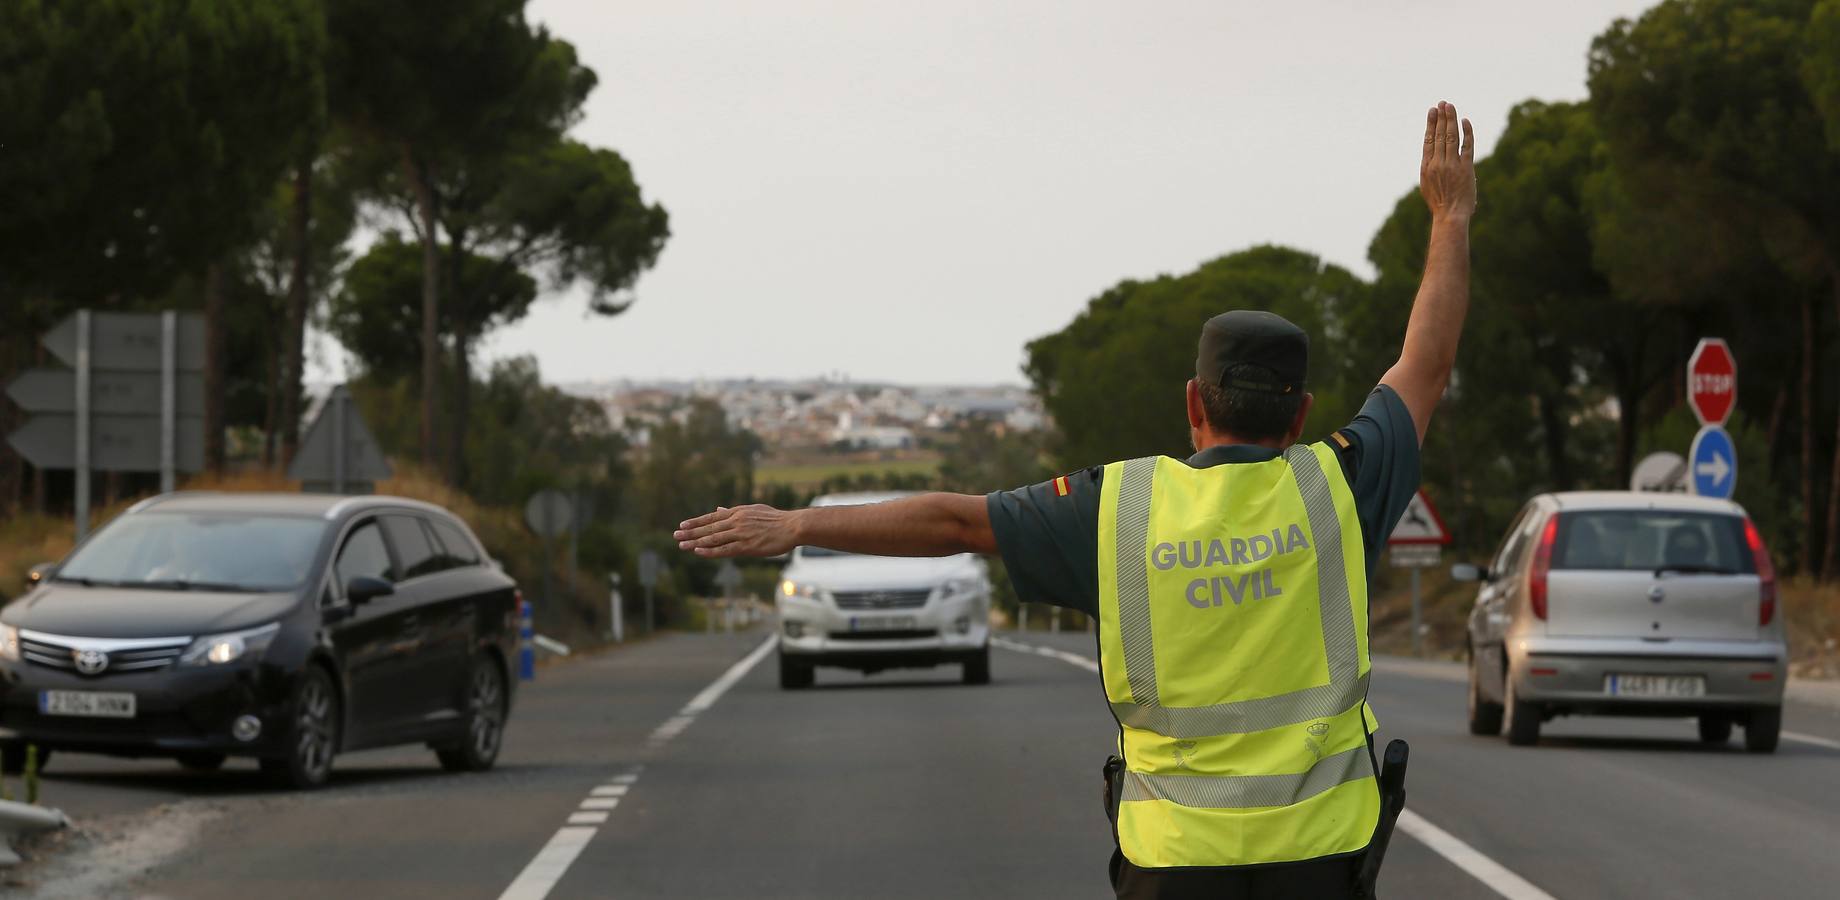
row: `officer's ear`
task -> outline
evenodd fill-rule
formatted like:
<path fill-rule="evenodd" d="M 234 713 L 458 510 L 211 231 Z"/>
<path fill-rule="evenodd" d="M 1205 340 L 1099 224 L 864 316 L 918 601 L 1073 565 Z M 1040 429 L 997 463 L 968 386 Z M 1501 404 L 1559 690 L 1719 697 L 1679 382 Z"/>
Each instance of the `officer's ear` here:
<path fill-rule="evenodd" d="M 1199 390 L 1198 382 L 1191 378 L 1186 382 L 1186 408 L 1188 423 L 1193 431 L 1205 430 L 1207 426 L 1203 402 Z"/>
<path fill-rule="evenodd" d="M 1285 447 L 1296 443 L 1300 440 L 1308 416 L 1313 404 L 1313 394 L 1306 392 L 1303 396 L 1299 408 L 1287 434 Z"/>

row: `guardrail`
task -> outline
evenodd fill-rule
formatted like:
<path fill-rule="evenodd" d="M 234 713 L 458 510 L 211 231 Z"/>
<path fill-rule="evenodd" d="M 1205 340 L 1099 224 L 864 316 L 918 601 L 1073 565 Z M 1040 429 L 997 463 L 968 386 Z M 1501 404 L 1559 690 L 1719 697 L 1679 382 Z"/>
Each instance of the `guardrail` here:
<path fill-rule="evenodd" d="M 11 845 L 16 837 L 37 832 L 66 827 L 69 821 L 61 811 L 13 801 L 0 800 L 0 866 L 14 866 L 22 861 Z"/>

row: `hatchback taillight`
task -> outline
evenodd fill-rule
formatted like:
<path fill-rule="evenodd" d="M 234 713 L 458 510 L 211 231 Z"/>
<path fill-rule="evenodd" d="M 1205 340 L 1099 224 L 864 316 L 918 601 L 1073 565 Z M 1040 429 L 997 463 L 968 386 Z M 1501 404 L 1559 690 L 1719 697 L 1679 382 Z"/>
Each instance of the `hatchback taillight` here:
<path fill-rule="evenodd" d="M 1772 561 L 1758 529 L 1750 519 L 1745 519 L 1745 536 L 1753 557 L 1754 567 L 1759 578 L 1760 603 L 1759 608 L 1759 627 L 1768 626 L 1773 620 L 1776 603 L 1776 580 Z"/>
<path fill-rule="evenodd" d="M 1541 620 L 1546 620 L 1548 615 L 1548 575 L 1560 517 L 1555 513 L 1545 524 L 1532 562 L 1529 580 L 1529 596 L 1532 613 Z"/>

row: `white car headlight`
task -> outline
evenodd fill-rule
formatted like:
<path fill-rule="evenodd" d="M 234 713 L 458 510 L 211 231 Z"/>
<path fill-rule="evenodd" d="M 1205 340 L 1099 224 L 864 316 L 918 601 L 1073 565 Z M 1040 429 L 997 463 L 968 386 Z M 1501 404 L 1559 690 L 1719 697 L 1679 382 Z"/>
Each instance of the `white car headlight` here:
<path fill-rule="evenodd" d="M 279 622 L 259 628 L 201 637 L 195 640 L 181 656 L 179 661 L 181 665 L 202 665 L 227 664 L 246 657 L 255 658 L 266 648 L 279 631 Z"/>
<path fill-rule="evenodd" d="M 0 658 L 9 661 L 18 661 L 20 657 L 20 637 L 18 628 L 10 625 L 0 625 Z"/>
<path fill-rule="evenodd" d="M 785 598 L 797 598 L 815 601 L 819 601 L 822 589 L 813 584 L 797 582 L 790 580 L 782 580 L 780 587 L 780 595 Z"/>
<path fill-rule="evenodd" d="M 950 579 L 942 585 L 942 595 L 946 597 L 962 596 L 976 593 L 984 589 L 985 585 L 983 579 L 972 577 Z"/>

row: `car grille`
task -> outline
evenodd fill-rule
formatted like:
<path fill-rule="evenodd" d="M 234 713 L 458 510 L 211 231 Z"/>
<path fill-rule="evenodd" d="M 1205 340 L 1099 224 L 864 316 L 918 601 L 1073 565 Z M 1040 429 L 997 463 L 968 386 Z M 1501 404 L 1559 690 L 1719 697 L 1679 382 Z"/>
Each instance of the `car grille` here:
<path fill-rule="evenodd" d="M 172 643 L 119 649 L 108 652 L 108 666 L 98 676 L 119 672 L 149 671 L 165 668 L 173 664 L 186 648 L 190 641 L 176 641 Z M 39 638 L 22 637 L 20 643 L 21 656 L 27 661 L 40 666 L 77 673 L 75 657 L 84 647 L 80 639 L 73 639 L 71 644 Z"/>
<path fill-rule="evenodd" d="M 924 606 L 930 595 L 930 589 L 913 590 L 855 591 L 841 591 L 832 593 L 837 605 L 841 609 L 854 610 L 912 609 Z"/>

